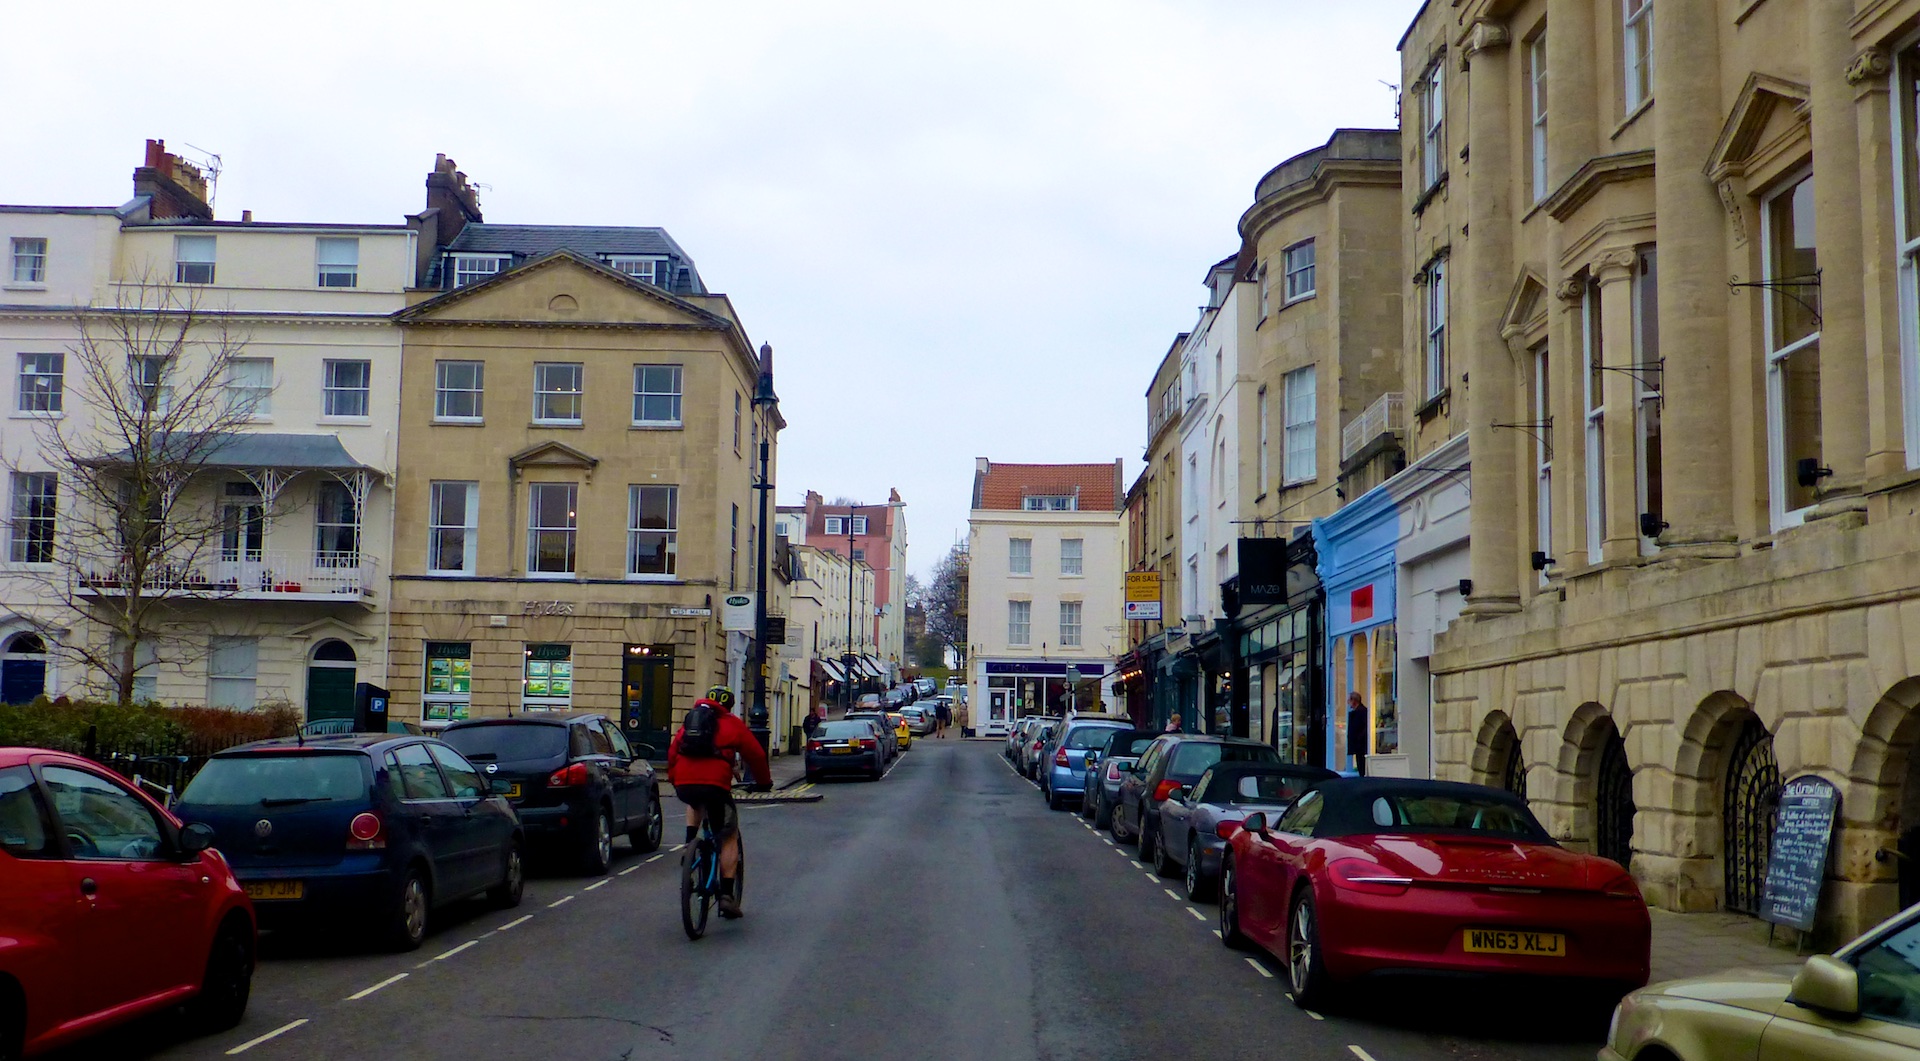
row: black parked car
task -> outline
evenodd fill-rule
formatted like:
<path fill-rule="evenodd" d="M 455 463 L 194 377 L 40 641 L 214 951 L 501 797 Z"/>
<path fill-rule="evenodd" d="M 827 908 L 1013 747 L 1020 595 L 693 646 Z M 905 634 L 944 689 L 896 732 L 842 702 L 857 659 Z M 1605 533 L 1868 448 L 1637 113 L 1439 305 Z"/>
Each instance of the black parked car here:
<path fill-rule="evenodd" d="M 1119 732 L 1110 737 L 1106 746 L 1089 755 L 1087 791 L 1081 805 L 1082 816 L 1092 818 L 1095 829 L 1110 828 L 1113 807 L 1118 798 L 1121 783 L 1141 755 L 1160 734 L 1154 731 L 1132 730 Z"/>
<path fill-rule="evenodd" d="M 173 810 L 182 821 L 212 827 L 216 844 L 251 898 L 261 928 L 372 928 L 393 947 L 409 951 L 421 945 L 433 909 L 482 892 L 501 906 L 518 906 L 523 890 L 523 834 L 501 781 L 493 784 L 453 748 L 437 740 L 410 735 L 352 734 L 311 739 L 285 738 L 245 744 L 216 754 L 185 788 Z"/>
<path fill-rule="evenodd" d="M 568 854 L 590 875 L 604 874 L 611 864 L 614 835 L 626 834 L 637 852 L 657 850 L 662 838 L 663 818 L 657 779 L 649 758 L 655 750 L 649 745 L 630 745 L 616 723 L 597 713 L 558 715 L 519 715 L 510 718 L 458 721 L 441 730 L 440 737 L 467 756 L 487 774 L 509 784 L 507 794 L 532 844 Z"/>
<path fill-rule="evenodd" d="M 1153 862 L 1161 803 L 1174 788 L 1190 788 L 1208 768 L 1219 762 L 1279 763 L 1278 753 L 1271 746 L 1247 739 L 1175 732 L 1157 737 L 1130 772 L 1123 775 L 1112 815 L 1111 830 L 1116 839 L 1139 841 L 1141 861 Z"/>
<path fill-rule="evenodd" d="M 884 741 L 875 723 L 870 720 L 856 719 L 824 722 L 807 742 L 805 772 L 807 781 L 815 781 L 828 774 L 854 773 L 878 781 L 884 772 L 886 750 Z"/>

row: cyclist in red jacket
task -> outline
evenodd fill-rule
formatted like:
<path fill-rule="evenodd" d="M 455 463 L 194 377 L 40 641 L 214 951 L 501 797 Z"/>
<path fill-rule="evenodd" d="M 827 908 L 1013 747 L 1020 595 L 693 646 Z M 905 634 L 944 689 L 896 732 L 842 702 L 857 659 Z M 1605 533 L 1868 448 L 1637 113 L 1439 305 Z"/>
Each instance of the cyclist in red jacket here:
<path fill-rule="evenodd" d="M 720 856 L 722 887 L 718 903 L 722 917 L 737 918 L 743 915 L 733 884 L 739 860 L 739 815 L 731 794 L 736 759 L 743 759 L 755 780 L 749 791 L 769 791 L 772 785 L 767 755 L 742 719 L 732 713 L 733 693 L 724 686 L 713 686 L 695 706 L 672 739 L 668 752 L 668 774 L 677 798 L 686 805 L 686 843 L 693 843 L 704 814 L 714 823 L 714 832 L 721 842 Z M 695 754 L 682 748 L 688 734 L 687 723 L 705 708 L 711 708 L 717 725 L 710 734 L 713 755 Z M 704 745 L 709 738 L 703 734 L 693 742 Z"/>

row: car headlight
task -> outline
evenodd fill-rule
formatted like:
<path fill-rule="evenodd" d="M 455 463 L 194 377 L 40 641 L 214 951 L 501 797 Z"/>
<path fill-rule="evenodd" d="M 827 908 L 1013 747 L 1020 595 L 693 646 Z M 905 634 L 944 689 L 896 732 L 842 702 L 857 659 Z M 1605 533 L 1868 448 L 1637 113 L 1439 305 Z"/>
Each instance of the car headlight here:
<path fill-rule="evenodd" d="M 1620 1032 L 1634 1005 L 1635 999 L 1635 994 L 1628 994 L 1615 1006 L 1608 1030 L 1607 1043 L 1618 1051 L 1624 1045 L 1620 1039 Z"/>

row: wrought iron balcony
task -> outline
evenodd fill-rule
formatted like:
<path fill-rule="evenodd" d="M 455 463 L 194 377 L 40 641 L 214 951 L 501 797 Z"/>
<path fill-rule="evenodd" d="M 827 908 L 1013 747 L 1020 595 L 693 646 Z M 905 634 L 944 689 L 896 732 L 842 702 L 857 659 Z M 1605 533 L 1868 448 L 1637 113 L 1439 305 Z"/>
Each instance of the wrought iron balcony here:
<path fill-rule="evenodd" d="M 1382 434 L 1405 432 L 1406 427 L 1405 395 L 1401 392 L 1388 392 L 1382 394 L 1361 413 L 1342 428 L 1341 459 L 1344 463 Z"/>
<path fill-rule="evenodd" d="M 195 598 L 208 600 L 358 602 L 368 600 L 376 586 L 377 562 L 362 552 L 216 552 L 214 556 L 191 565 L 169 566 L 146 577 L 143 595 Z M 78 578 L 81 592 L 100 597 L 124 597 L 126 588 L 122 579 L 113 573 L 88 572 Z"/>

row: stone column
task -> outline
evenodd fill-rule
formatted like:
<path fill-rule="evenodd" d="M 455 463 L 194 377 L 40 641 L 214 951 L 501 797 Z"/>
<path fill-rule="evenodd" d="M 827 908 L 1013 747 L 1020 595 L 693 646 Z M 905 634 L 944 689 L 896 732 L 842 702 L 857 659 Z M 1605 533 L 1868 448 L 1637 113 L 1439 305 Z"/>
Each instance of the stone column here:
<path fill-rule="evenodd" d="M 1636 256 L 1631 248 L 1608 251 L 1588 266 L 1601 298 L 1601 395 L 1605 408 L 1602 452 L 1597 456 L 1604 468 L 1604 517 L 1601 528 L 1601 557 L 1588 557 L 1588 562 L 1625 560 L 1638 556 L 1638 481 L 1636 415 L 1636 380 L 1632 373 L 1610 369 L 1634 365 L 1632 285 Z"/>
<path fill-rule="evenodd" d="M 1867 443 L 1863 471 L 1865 479 L 1899 473 L 1907 469 L 1901 355 L 1902 339 L 1897 248 L 1902 235 L 1896 225 L 1894 198 L 1899 161 L 1893 149 L 1894 118 L 1890 95 L 1891 58 L 1881 49 L 1871 48 L 1852 56 L 1845 73 L 1853 96 L 1859 219 L 1865 237 L 1862 246 L 1862 337 L 1864 360 Z M 1830 171 L 1821 163 L 1822 181 Z M 1834 257 L 1836 271 L 1845 264 Z M 1828 248 L 1821 247 L 1824 262 Z"/>
<path fill-rule="evenodd" d="M 1654 177 L 1659 261 L 1658 287 L 1660 346 L 1664 359 L 1663 517 L 1671 525 L 1662 537 L 1663 558 L 1702 557 L 1722 558 L 1734 555 L 1732 431 L 1730 418 L 1726 214 L 1715 187 L 1697 164 L 1721 133 L 1720 14 L 1715 0 L 1661 0 L 1654 29 L 1654 134 L 1658 163 Z"/>
<path fill-rule="evenodd" d="M 1464 357 L 1469 395 L 1467 413 L 1475 502 L 1470 508 L 1472 591 L 1463 610 L 1476 616 L 1509 613 L 1519 610 L 1519 529 L 1529 516 L 1516 476 L 1520 440 L 1527 437 L 1513 429 L 1493 426 L 1526 420 L 1515 403 L 1517 366 L 1499 329 L 1512 281 L 1512 172 L 1508 30 L 1484 19 L 1472 25 L 1461 47 L 1463 71 L 1468 74 L 1468 163 L 1465 186 L 1468 217 L 1455 304 L 1464 312 L 1454 333 Z"/>
<path fill-rule="evenodd" d="M 1868 446 L 1867 383 L 1864 342 L 1863 245 L 1859 196 L 1862 182 L 1853 88 L 1846 82 L 1852 45 L 1848 27 L 1854 0 L 1808 0 L 1811 132 L 1815 163 L 1815 238 L 1822 269 L 1820 294 L 1821 320 L 1820 368 L 1821 458 L 1834 473 L 1823 484 L 1823 498 L 1812 517 L 1865 507 L 1860 495 Z M 1890 182 L 1889 173 L 1877 177 Z"/>
<path fill-rule="evenodd" d="M 1598 92 L 1595 70 L 1595 44 L 1591 32 L 1594 15 L 1592 0 L 1549 0 L 1546 44 L 1548 83 L 1548 190 L 1556 189 L 1595 153 L 1599 137 L 1597 120 Z"/>

